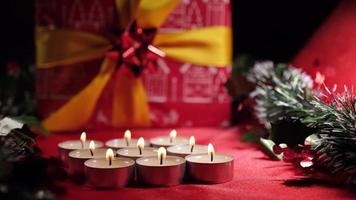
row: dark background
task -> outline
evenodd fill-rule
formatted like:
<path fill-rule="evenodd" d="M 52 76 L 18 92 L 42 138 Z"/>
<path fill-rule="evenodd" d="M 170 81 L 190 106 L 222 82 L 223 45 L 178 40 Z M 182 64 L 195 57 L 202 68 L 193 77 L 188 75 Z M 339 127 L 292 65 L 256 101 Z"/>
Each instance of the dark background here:
<path fill-rule="evenodd" d="M 34 63 L 34 0 L 6 0 L 1 2 L 0 11 L 0 23 L 1 27 L 0 46 L 0 73 L 2 74 L 4 70 L 7 63 L 15 61 L 22 66 L 27 66 Z"/>
<path fill-rule="evenodd" d="M 279 62 L 287 62 L 294 56 L 307 40 L 313 32 L 335 7 L 338 1 L 334 0 L 270 0 L 266 1 L 260 0 L 231 0 L 233 13 L 234 43 L 234 55 L 243 54 L 247 54 L 257 59 L 270 59 Z M 22 65 L 27 65 L 34 62 L 34 49 L 33 40 L 34 34 L 33 30 L 34 24 L 33 18 L 34 14 L 34 0 L 4 0 L 0 9 L 1 20 L 0 20 L 2 35 L 0 49 L 0 69 L 2 74 L 5 64 L 11 61 L 15 61 Z"/>
<path fill-rule="evenodd" d="M 323 21 L 337 5 L 338 0 L 270 0 L 265 1 L 261 0 L 232 0 L 233 8 L 233 19 L 235 55 L 243 53 L 251 56 L 257 59 L 270 59 L 279 62 L 289 62 Z"/>

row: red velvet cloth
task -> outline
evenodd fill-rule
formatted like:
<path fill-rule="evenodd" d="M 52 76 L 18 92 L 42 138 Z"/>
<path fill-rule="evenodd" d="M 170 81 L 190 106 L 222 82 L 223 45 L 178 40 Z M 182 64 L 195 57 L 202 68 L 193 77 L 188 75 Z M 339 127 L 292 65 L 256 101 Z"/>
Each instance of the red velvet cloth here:
<path fill-rule="evenodd" d="M 297 67 L 303 68 L 305 70 L 314 77 L 317 72 L 319 72 L 325 76 L 325 84 L 332 89 L 335 83 L 338 87 L 336 89 L 340 92 L 344 90 L 344 85 L 350 87 L 356 83 L 356 67 L 355 69 L 356 61 L 356 44 L 355 46 L 356 38 L 356 1 L 352 0 L 343 0 L 335 10 L 331 14 L 309 40 L 301 51 L 296 56 L 291 63 Z"/>
<path fill-rule="evenodd" d="M 136 186 L 131 186 L 126 188 L 111 190 L 94 190 L 85 185 L 79 186 L 74 184 L 69 180 L 64 184 L 67 189 L 67 193 L 57 199 L 95 200 L 124 199 L 160 200 L 166 199 L 204 200 L 223 199 L 294 199 L 298 200 L 303 199 L 355 199 L 356 195 L 345 189 L 325 184 L 315 184 L 307 186 L 291 186 L 284 183 L 288 180 L 295 180 L 301 178 L 289 164 L 279 161 L 272 161 L 258 149 L 254 146 L 240 141 L 243 131 L 242 127 L 225 129 L 217 128 L 186 128 L 177 130 L 180 136 L 187 136 L 194 135 L 198 143 L 205 144 L 212 142 L 217 152 L 222 152 L 233 155 L 235 159 L 234 179 L 230 182 L 212 185 L 186 183 L 177 186 L 164 188 L 148 188 Z M 57 156 L 57 144 L 62 141 L 66 140 L 79 138 L 79 133 L 61 134 L 53 135 L 48 138 L 39 138 L 38 143 L 46 156 Z M 105 141 L 112 138 L 122 136 L 122 131 L 113 130 L 103 131 L 87 132 L 87 138 Z M 143 129 L 139 130 L 133 130 L 133 137 L 137 137 L 142 136 L 146 139 L 156 136 L 167 135 L 170 130 L 164 129 Z"/>

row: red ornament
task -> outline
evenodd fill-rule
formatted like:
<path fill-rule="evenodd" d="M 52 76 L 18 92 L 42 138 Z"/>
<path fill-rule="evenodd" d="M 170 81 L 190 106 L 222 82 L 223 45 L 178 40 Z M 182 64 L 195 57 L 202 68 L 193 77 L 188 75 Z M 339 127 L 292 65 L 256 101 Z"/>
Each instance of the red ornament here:
<path fill-rule="evenodd" d="M 134 75 L 139 76 L 145 67 L 152 68 L 157 58 L 165 56 L 165 53 L 151 44 L 153 40 L 156 33 L 156 29 L 144 29 L 137 27 L 137 23 L 133 22 L 129 30 L 122 32 L 116 43 L 108 54 L 109 58 L 117 59 L 117 64 L 118 68 L 123 65 L 127 67 L 132 71 Z"/>
<path fill-rule="evenodd" d="M 9 76 L 13 76 L 20 71 L 20 67 L 19 67 L 18 63 L 14 62 L 10 62 L 8 63 L 7 63 L 6 67 L 6 71 Z"/>

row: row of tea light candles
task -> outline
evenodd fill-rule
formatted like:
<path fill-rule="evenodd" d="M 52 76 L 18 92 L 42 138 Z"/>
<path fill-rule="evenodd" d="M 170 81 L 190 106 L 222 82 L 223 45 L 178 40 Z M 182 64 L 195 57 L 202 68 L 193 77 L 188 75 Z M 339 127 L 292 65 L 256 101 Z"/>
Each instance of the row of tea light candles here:
<path fill-rule="evenodd" d="M 207 145 L 196 145 L 194 135 L 189 138 L 177 137 L 177 132 L 173 129 L 168 137 L 159 137 L 151 139 L 149 143 L 152 147 L 145 143 L 143 138 L 135 139 L 131 139 L 131 133 L 128 129 L 124 134 L 124 137 L 110 140 L 105 143 L 107 149 L 103 148 L 104 144 L 95 140 L 87 141 L 85 132 L 81 133 L 80 140 L 71 140 L 59 143 L 58 146 L 60 158 L 69 169 L 71 174 L 85 174 L 88 183 L 93 186 L 101 188 L 116 187 L 123 187 L 132 181 L 135 174 L 135 166 L 136 168 L 136 176 L 138 181 L 147 185 L 164 186 L 170 186 L 180 184 L 187 170 L 187 177 L 196 181 L 208 183 L 222 183 L 232 180 L 233 176 L 233 165 L 234 159 L 232 156 L 224 154 L 215 154 L 214 148 L 212 144 Z M 116 157 L 112 149 L 116 150 Z M 169 155 L 167 156 L 167 150 Z"/>

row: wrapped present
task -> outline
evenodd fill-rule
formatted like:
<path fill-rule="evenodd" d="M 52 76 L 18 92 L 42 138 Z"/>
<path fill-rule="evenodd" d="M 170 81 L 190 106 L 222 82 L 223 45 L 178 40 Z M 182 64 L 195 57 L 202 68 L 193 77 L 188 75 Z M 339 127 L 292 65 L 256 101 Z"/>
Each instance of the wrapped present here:
<path fill-rule="evenodd" d="M 292 62 L 293 65 L 300 67 L 304 69 L 317 79 L 324 81 L 325 78 L 325 84 L 331 89 L 335 89 L 341 93 L 344 89 L 344 85 L 350 87 L 355 84 L 356 68 L 355 69 L 356 59 L 355 55 L 356 51 L 356 46 L 353 44 L 356 37 L 356 2 L 351 0 L 342 0 L 331 14 L 309 40 L 301 51 L 297 55 Z"/>
<path fill-rule="evenodd" d="M 230 7 L 228 0 L 195 0 L 189 1 L 165 0 L 154 3 L 147 0 L 139 1 L 109 0 L 48 0 L 36 2 L 36 19 L 37 71 L 36 90 L 40 113 L 43 118 L 45 127 L 53 131 L 62 131 L 106 126 L 121 127 L 144 127 L 211 126 L 226 125 L 228 121 L 230 102 L 223 85 L 230 71 L 229 65 L 231 61 L 231 31 L 229 27 Z"/>

